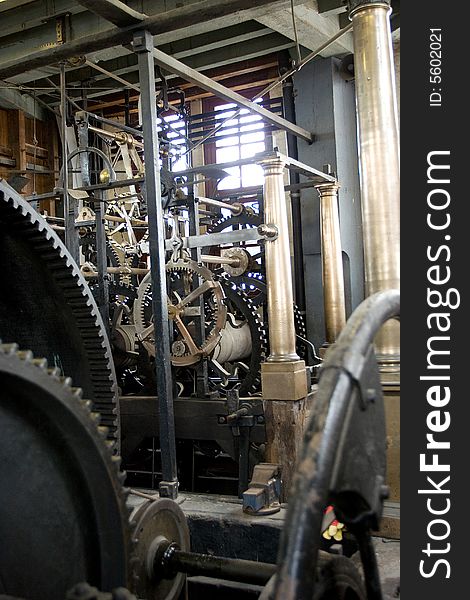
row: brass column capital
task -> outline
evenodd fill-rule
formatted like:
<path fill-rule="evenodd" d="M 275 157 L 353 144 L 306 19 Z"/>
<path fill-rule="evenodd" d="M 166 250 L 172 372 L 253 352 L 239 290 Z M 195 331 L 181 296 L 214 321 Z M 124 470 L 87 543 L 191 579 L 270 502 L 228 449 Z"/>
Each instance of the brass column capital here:
<path fill-rule="evenodd" d="M 351 20 L 354 15 L 360 11 L 370 8 L 383 8 L 387 10 L 387 11 L 391 11 L 391 0 L 350 0 L 348 4 L 349 12 L 349 19 Z"/>
<path fill-rule="evenodd" d="M 341 186 L 338 182 L 323 182 L 314 186 L 318 190 L 320 197 L 333 195 L 336 196 Z"/>
<path fill-rule="evenodd" d="M 274 156 L 265 158 L 257 163 L 263 168 L 265 176 L 274 175 L 282 175 L 282 177 L 284 173 L 285 161 L 278 155 L 272 155 Z"/>

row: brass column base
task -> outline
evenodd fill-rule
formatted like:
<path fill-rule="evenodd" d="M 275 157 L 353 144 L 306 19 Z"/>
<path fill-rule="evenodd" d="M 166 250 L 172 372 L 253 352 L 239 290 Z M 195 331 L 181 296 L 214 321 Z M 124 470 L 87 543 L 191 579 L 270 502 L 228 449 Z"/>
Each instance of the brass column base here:
<path fill-rule="evenodd" d="M 263 400 L 274 400 L 295 401 L 306 397 L 308 393 L 306 368 L 304 360 L 295 360 L 297 361 L 275 362 L 266 362 L 261 365 L 262 388 Z"/>
<path fill-rule="evenodd" d="M 400 387 L 400 355 L 384 355 L 376 354 L 379 367 L 381 381 L 384 386 L 392 385 Z"/>

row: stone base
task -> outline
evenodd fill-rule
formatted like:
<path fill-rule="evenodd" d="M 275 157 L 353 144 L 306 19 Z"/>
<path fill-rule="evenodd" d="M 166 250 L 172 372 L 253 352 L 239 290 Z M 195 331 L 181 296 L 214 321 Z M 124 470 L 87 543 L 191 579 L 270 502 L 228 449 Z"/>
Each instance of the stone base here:
<path fill-rule="evenodd" d="M 266 362 L 261 365 L 262 389 L 263 400 L 274 400 L 295 401 L 306 397 L 308 393 L 307 378 L 307 374 L 304 360 L 302 360 L 287 362 Z"/>

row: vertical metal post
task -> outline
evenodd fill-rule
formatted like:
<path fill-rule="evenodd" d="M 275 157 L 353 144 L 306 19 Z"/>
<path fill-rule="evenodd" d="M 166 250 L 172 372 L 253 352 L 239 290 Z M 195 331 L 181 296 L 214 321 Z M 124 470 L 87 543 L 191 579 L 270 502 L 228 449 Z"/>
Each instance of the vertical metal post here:
<path fill-rule="evenodd" d="M 295 301 L 301 313 L 304 315 L 306 307 L 305 296 L 305 286 L 303 256 L 303 251 L 301 205 L 300 206 L 301 194 L 300 190 L 295 190 L 290 192 L 291 202 L 293 239 L 294 259 L 295 291 Z M 289 77 L 282 83 L 284 112 L 284 117 L 291 122 L 296 123 L 295 105 L 293 91 L 294 86 L 292 77 Z M 287 144 L 289 157 L 298 160 L 298 145 L 296 136 L 287 132 Z M 291 185 L 299 184 L 300 180 L 299 173 L 295 171 L 291 170 L 289 174 Z"/>
<path fill-rule="evenodd" d="M 353 28 L 356 93 L 358 118 L 360 175 L 363 221 L 366 291 L 368 295 L 386 289 L 400 287 L 400 269 L 399 236 L 400 229 L 399 196 L 400 190 L 398 118 L 389 16 L 390 12 L 390 0 L 350 0 L 349 7 Z M 384 365 L 399 365 L 399 325 L 390 320 L 382 329 L 376 340 L 378 359 Z"/>
<path fill-rule="evenodd" d="M 95 193 L 95 201 L 94 205 L 96 225 L 96 247 L 97 257 L 98 285 L 99 292 L 98 305 L 105 327 L 109 330 L 109 276 L 107 272 L 107 257 L 106 236 L 104 216 L 104 205 L 103 198 L 104 192 L 98 189 Z"/>
<path fill-rule="evenodd" d="M 160 424 L 160 442 L 163 480 L 160 484 L 159 491 L 161 497 L 177 498 L 178 489 L 173 398 L 170 354 L 165 261 L 163 215 L 161 198 L 158 139 L 157 134 L 157 114 L 155 94 L 155 81 L 153 51 L 153 37 L 147 30 L 134 33 L 133 49 L 137 53 L 138 59 L 143 128 L 146 183 L 145 188 L 148 214 L 150 253 L 150 269 L 152 285 L 152 303 L 154 318 L 156 357 L 155 355 Z"/>
<path fill-rule="evenodd" d="M 320 199 L 321 238 L 322 260 L 322 274 L 324 302 L 326 345 L 330 345 L 335 342 L 346 323 L 345 293 L 338 205 L 338 193 L 339 185 L 334 183 L 323 183 L 315 186 L 319 193 Z"/>
<path fill-rule="evenodd" d="M 189 205 L 189 235 L 192 236 L 200 235 L 199 214 L 199 202 L 194 199 L 194 186 L 190 186 L 188 195 Z M 196 367 L 196 386 L 198 397 L 206 397 L 209 393 L 208 381 L 209 377 L 208 370 L 208 361 L 205 356 Z M 202 295 L 199 299 L 200 316 L 197 320 L 197 324 L 195 334 L 195 341 L 197 345 L 201 345 L 204 341 L 205 337 L 205 320 L 204 299 Z M 199 264 L 201 260 L 201 248 L 195 248 L 190 250 L 192 259 Z M 195 289 L 204 282 L 196 274 L 193 277 Z"/>
<path fill-rule="evenodd" d="M 307 395 L 305 364 L 296 353 L 296 338 L 293 308 L 293 291 L 288 222 L 287 206 L 284 189 L 283 175 L 284 163 L 279 154 L 275 153 L 260 161 L 264 171 L 264 221 L 267 226 L 274 225 L 277 229 L 277 237 L 266 241 L 265 250 L 265 258 L 267 287 L 270 354 L 267 360 L 262 366 L 262 378 L 263 398 L 271 400 L 297 400 Z"/>
<path fill-rule="evenodd" d="M 79 266 L 79 249 L 78 236 L 75 225 L 75 221 L 77 216 L 77 203 L 75 199 L 68 194 L 68 175 L 69 177 L 68 162 L 67 133 L 67 105 L 66 88 L 65 65 L 62 61 L 60 65 L 60 82 L 61 104 L 61 120 L 62 154 L 62 181 L 64 210 L 65 232 L 65 243 L 68 250 Z"/>

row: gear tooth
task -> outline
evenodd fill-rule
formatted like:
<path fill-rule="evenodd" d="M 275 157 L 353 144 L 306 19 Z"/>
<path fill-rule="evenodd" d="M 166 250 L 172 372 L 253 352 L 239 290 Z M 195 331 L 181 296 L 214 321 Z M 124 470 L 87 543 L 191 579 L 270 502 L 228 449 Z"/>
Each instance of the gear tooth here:
<path fill-rule="evenodd" d="M 33 353 L 29 350 L 20 350 L 16 352 L 16 353 L 18 357 L 19 358 L 25 362 L 31 363 L 32 362 L 34 358 Z"/>
<path fill-rule="evenodd" d="M 109 428 L 105 426 L 98 426 L 97 430 L 102 437 L 105 438 L 108 436 L 109 432 Z"/>
<path fill-rule="evenodd" d="M 72 386 L 70 392 L 71 390 L 71 392 L 75 398 L 81 400 L 82 398 L 83 391 L 82 388 L 78 387 L 74 387 Z M 84 406 L 87 406 L 85 401 Z"/>
<path fill-rule="evenodd" d="M 57 367 L 50 367 L 52 368 L 48 368 L 47 371 L 48 375 L 53 378 L 59 378 L 60 374 L 61 373 L 59 368 Z"/>
<path fill-rule="evenodd" d="M 61 376 L 59 379 L 62 385 L 65 387 L 71 388 L 72 386 L 72 380 L 70 377 L 66 376 Z"/>
<path fill-rule="evenodd" d="M 15 343 L 10 343 L 8 344 L 2 344 L 1 346 L 1 350 L 4 354 L 9 355 L 15 354 L 17 353 L 19 348 L 17 344 Z"/>
<path fill-rule="evenodd" d="M 99 423 L 101 419 L 101 415 L 97 412 L 90 412 L 90 417 L 92 421 L 96 424 L 98 424 Z"/>
<path fill-rule="evenodd" d="M 36 358 L 31 361 L 33 365 L 34 365 L 40 369 L 43 370 L 47 370 L 48 363 L 46 358 Z"/>

